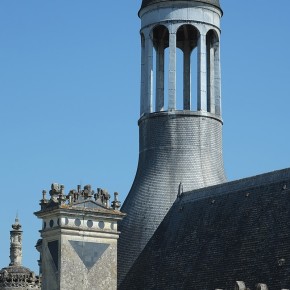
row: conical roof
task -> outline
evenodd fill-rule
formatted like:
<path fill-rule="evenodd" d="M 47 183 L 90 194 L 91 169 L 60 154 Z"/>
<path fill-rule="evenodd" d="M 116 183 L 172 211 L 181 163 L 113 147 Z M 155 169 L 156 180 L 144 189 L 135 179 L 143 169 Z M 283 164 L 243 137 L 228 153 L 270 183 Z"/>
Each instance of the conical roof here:
<path fill-rule="evenodd" d="M 141 9 L 142 9 L 150 5 L 162 2 L 170 2 L 181 1 L 179 0 L 143 0 L 142 3 Z M 200 2 L 212 5 L 217 7 L 221 9 L 220 2 L 219 0 L 185 0 L 183 1 L 192 2 Z"/>

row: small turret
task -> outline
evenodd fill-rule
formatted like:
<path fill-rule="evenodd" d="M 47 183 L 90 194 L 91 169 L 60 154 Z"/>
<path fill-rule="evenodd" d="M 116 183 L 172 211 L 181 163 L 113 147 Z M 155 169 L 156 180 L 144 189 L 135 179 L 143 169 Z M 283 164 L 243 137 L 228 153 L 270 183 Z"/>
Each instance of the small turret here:
<path fill-rule="evenodd" d="M 10 242 L 11 240 L 10 247 L 10 258 L 11 262 L 10 262 L 9 266 L 21 266 L 22 264 L 22 231 L 21 229 L 22 227 L 19 221 L 18 217 L 16 217 L 15 222 L 12 226 L 13 231 L 12 229 L 10 232 Z"/>
<path fill-rule="evenodd" d="M 139 131 L 139 158 L 137 172 L 131 189 L 121 209 L 128 215 L 120 224 L 121 235 L 119 240 L 118 259 L 119 282 L 121 282 L 132 265 L 144 248 L 176 199 L 185 192 L 222 183 L 226 181 L 223 162 L 222 145 L 221 75 L 220 64 L 220 21 L 223 14 L 218 0 L 143 0 L 139 15 L 141 22 L 141 85 Z"/>
<path fill-rule="evenodd" d="M 9 266 L 4 268 L 0 270 L 0 289 L 3 290 L 7 289 L 12 290 L 23 290 L 32 289 L 36 290 L 41 288 L 39 277 L 35 276 L 34 272 L 27 268 L 22 266 L 22 227 L 19 221 L 18 217 L 16 217 L 15 222 L 12 226 L 12 230 L 10 232 L 10 262 Z"/>

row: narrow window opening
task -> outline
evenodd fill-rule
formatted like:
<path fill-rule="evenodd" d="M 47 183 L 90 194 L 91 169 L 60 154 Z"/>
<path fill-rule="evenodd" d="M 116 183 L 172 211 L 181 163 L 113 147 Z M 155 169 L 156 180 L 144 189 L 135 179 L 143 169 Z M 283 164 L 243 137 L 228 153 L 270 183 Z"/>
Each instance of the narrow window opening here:
<path fill-rule="evenodd" d="M 169 45 L 169 33 L 166 27 L 162 25 L 157 25 L 153 30 L 153 35 L 154 57 L 154 98 L 153 96 L 154 102 L 154 109 L 156 112 L 165 110 L 165 95 L 167 91 L 165 84 L 166 75 L 168 73 L 165 67 L 166 63 L 166 49 Z"/>
<path fill-rule="evenodd" d="M 217 34 L 214 30 L 210 30 L 207 34 L 206 38 L 207 54 L 207 111 L 214 114 L 220 114 L 220 83 L 219 60 L 219 43 Z"/>
<path fill-rule="evenodd" d="M 182 25 L 177 32 L 176 45 L 182 52 L 182 59 L 181 64 L 178 64 L 177 69 L 178 69 L 177 82 L 178 95 L 177 96 L 177 104 L 182 104 L 182 110 L 195 110 L 197 106 L 197 48 L 199 36 L 199 32 L 194 26 L 190 25 Z M 179 56 L 178 57 L 178 61 L 180 61 Z"/>

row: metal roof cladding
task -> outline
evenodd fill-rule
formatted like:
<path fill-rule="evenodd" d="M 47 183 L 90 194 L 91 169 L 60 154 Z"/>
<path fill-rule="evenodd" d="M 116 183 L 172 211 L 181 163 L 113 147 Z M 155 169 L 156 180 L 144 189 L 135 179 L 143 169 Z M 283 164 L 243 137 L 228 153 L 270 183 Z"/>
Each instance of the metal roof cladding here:
<path fill-rule="evenodd" d="M 140 10 L 150 5 L 156 4 L 162 2 L 176 2 L 181 0 L 143 0 L 142 3 L 141 8 Z M 220 2 L 220 0 L 184 0 L 182 1 L 193 2 L 200 2 L 212 5 L 217 7 L 221 9 Z"/>

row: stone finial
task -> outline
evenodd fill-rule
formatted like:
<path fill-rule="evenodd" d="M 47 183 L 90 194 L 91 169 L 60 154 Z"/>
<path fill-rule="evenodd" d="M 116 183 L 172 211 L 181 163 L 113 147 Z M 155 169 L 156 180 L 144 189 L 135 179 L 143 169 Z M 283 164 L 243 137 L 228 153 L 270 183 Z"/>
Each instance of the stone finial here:
<path fill-rule="evenodd" d="M 42 193 L 42 201 L 46 201 L 46 190 L 43 190 Z"/>
<path fill-rule="evenodd" d="M 247 290 L 245 283 L 242 281 L 236 281 L 235 290 Z"/>
<path fill-rule="evenodd" d="M 22 226 L 21 225 L 19 222 L 19 220 L 18 216 L 16 216 L 15 221 L 15 222 L 16 223 L 12 224 L 12 228 L 17 231 L 21 231 Z"/>
<path fill-rule="evenodd" d="M 71 204 L 74 202 L 75 202 L 75 198 L 76 190 L 70 190 L 68 196 L 67 194 L 67 199 L 70 205 Z"/>
<path fill-rule="evenodd" d="M 47 198 L 46 197 L 46 190 L 43 190 L 42 193 L 42 199 L 40 200 L 40 204 L 41 208 L 44 208 L 48 202 Z"/>
<path fill-rule="evenodd" d="M 41 210 L 52 207 L 59 206 L 61 207 L 71 205 L 75 203 L 82 202 L 86 200 L 90 200 L 93 198 L 97 202 L 109 209 L 111 205 L 110 200 L 110 196 L 109 192 L 105 189 L 98 188 L 96 194 L 91 185 L 85 185 L 82 189 L 81 185 L 77 185 L 77 189 L 70 190 L 68 194 L 65 194 L 65 186 L 58 183 L 52 183 L 51 188 L 49 192 L 50 196 L 50 199 L 46 199 L 46 192 L 44 189 L 42 192 L 42 199 L 40 203 L 41 207 Z M 115 209 L 119 209 L 121 204 L 118 200 L 117 196 L 115 196 L 115 199 L 112 205 L 114 204 Z"/>
<path fill-rule="evenodd" d="M 59 204 L 60 205 L 65 203 L 66 202 L 66 198 L 64 190 L 64 185 L 60 185 L 59 188 L 58 196 L 57 200 Z"/>
<path fill-rule="evenodd" d="M 182 196 L 183 192 L 183 185 L 181 181 L 178 187 L 178 193 L 177 197 L 181 198 L 180 197 Z"/>
<path fill-rule="evenodd" d="M 99 203 L 105 206 L 105 207 L 109 208 L 110 202 L 109 204 L 110 199 L 110 195 L 106 189 L 97 188 L 97 193 L 93 196 L 95 196 L 95 200 Z"/>
<path fill-rule="evenodd" d="M 84 188 L 83 192 L 82 190 L 82 194 L 84 198 L 85 199 L 90 199 L 93 195 L 94 193 L 91 188 L 91 185 L 85 185 Z"/>
<path fill-rule="evenodd" d="M 61 194 L 61 188 L 60 184 L 56 183 L 52 183 L 51 187 L 51 191 L 50 189 L 49 193 L 51 197 L 51 200 L 56 203 L 58 202 L 59 195 Z"/>
<path fill-rule="evenodd" d="M 21 266 L 22 262 L 22 231 L 21 229 L 22 227 L 19 221 L 18 217 L 16 217 L 15 222 L 16 223 L 12 224 L 12 229 L 10 232 L 10 262 L 9 266 Z"/>
<path fill-rule="evenodd" d="M 101 188 L 97 188 L 97 192 L 94 196 L 95 201 L 97 201 L 97 202 L 101 203 Z"/>
<path fill-rule="evenodd" d="M 120 201 L 118 199 L 118 192 L 114 192 L 114 201 L 112 203 L 112 208 L 115 210 L 119 210 L 121 205 Z"/>
<path fill-rule="evenodd" d="M 110 196 L 109 192 L 105 189 L 103 191 L 103 205 L 107 207 L 108 209 L 110 206 Z"/>
<path fill-rule="evenodd" d="M 64 185 L 60 185 L 60 194 L 63 195 L 64 195 Z"/>

